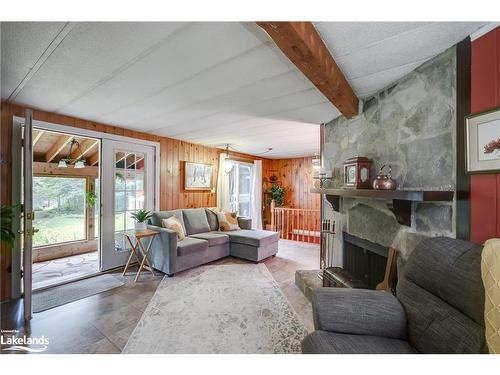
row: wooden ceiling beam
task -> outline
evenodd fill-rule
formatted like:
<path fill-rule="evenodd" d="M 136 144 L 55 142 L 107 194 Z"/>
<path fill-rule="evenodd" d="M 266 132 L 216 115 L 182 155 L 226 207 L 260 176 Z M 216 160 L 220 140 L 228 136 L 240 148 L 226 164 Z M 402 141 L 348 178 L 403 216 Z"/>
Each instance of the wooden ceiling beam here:
<path fill-rule="evenodd" d="M 35 147 L 35 146 L 38 142 L 44 133 L 42 130 L 33 130 L 34 134 L 32 144 L 33 147 Z"/>
<path fill-rule="evenodd" d="M 70 158 L 75 160 L 78 159 L 82 158 L 87 154 L 98 144 L 98 140 L 92 139 L 85 139 L 80 143 L 80 147 L 76 147 L 76 149 L 71 153 Z"/>
<path fill-rule="evenodd" d="M 345 77 L 328 50 L 323 41 L 311 22 L 255 22 L 271 37 L 275 43 L 282 51 L 297 67 L 326 97 L 344 116 L 349 118 L 358 115 L 358 99 Z"/>
<path fill-rule="evenodd" d="M 54 143 L 45 154 L 45 160 L 47 163 L 52 161 L 71 141 L 74 138 L 71 136 L 62 135 L 58 137 Z"/>
<path fill-rule="evenodd" d="M 99 161 L 99 151 L 96 151 L 96 152 L 89 156 L 86 160 L 86 164 L 89 166 L 95 166 Z"/>

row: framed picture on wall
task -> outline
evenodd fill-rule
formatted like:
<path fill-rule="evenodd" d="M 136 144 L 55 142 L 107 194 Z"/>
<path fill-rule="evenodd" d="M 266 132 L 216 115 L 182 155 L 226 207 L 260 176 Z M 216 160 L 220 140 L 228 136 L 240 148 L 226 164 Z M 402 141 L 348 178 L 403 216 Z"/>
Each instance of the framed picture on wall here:
<path fill-rule="evenodd" d="M 213 166 L 209 164 L 198 163 L 190 162 L 185 162 L 184 168 L 185 182 L 185 190 L 212 190 L 212 178 Z"/>
<path fill-rule="evenodd" d="M 488 173 L 500 171 L 500 108 L 466 117 L 466 172 L 470 174 L 477 173 Z"/>

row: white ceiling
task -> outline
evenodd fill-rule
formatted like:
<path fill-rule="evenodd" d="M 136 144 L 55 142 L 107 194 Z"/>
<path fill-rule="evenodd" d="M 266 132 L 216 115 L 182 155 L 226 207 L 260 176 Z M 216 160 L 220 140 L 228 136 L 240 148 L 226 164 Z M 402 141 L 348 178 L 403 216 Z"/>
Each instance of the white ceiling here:
<path fill-rule="evenodd" d="M 319 150 L 319 124 L 337 117 L 340 113 L 302 74 L 281 52 L 260 28 L 252 23 L 2 23 L 1 35 L 2 49 L 1 92 L 2 98 L 50 111 L 217 147 L 226 143 L 243 152 L 259 154 L 273 147 L 266 157 L 281 158 L 311 155 Z M 359 97 L 366 97 L 394 82 L 421 64 L 478 29 L 483 24 L 477 23 L 315 23 L 316 27 Z"/>

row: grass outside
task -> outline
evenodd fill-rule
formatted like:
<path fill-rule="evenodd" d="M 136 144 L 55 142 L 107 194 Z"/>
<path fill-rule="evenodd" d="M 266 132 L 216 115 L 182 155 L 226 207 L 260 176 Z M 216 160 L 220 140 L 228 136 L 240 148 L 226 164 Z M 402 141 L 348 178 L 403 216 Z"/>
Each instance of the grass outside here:
<path fill-rule="evenodd" d="M 82 214 L 63 214 L 53 217 L 39 218 L 34 221 L 34 227 L 39 229 L 39 232 L 35 234 L 33 246 L 40 246 L 51 245 L 62 242 L 81 240 L 85 240 L 85 216 Z"/>

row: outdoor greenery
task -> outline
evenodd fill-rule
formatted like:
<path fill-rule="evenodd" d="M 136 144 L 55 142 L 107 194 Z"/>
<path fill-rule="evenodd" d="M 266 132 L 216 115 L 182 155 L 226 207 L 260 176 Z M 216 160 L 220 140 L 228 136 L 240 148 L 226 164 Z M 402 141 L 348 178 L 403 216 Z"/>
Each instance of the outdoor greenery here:
<path fill-rule="evenodd" d="M 285 198 L 285 188 L 275 183 L 273 183 L 271 188 L 267 191 L 271 194 L 271 200 L 272 198 L 275 202 L 277 206 L 281 206 L 284 204 Z"/>
<path fill-rule="evenodd" d="M 70 215 L 64 214 L 66 215 L 52 217 L 41 219 L 36 219 L 34 226 L 39 229 L 39 232 L 34 235 L 33 240 L 33 246 L 43 246 L 65 242 L 85 239 L 85 217 L 83 214 L 77 215 L 79 214 Z"/>
<path fill-rule="evenodd" d="M 34 227 L 40 230 L 33 238 L 34 246 L 40 246 L 69 241 L 79 240 L 85 238 L 85 195 L 86 182 L 84 178 L 57 177 L 34 177 L 33 182 L 33 199 L 35 215 Z"/>
<path fill-rule="evenodd" d="M 97 197 L 95 193 L 91 191 L 87 191 L 86 194 L 86 201 L 88 206 L 92 208 L 95 207 Z"/>

